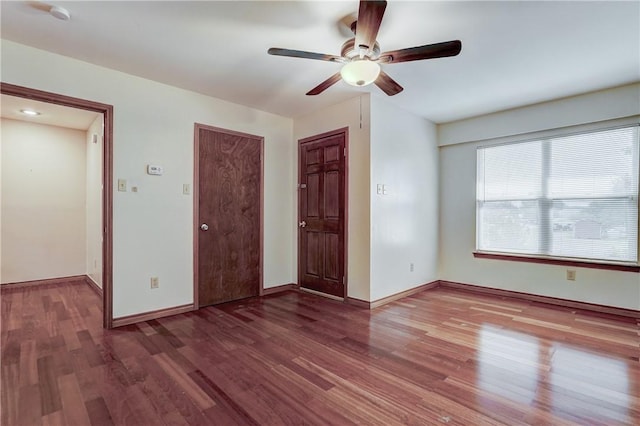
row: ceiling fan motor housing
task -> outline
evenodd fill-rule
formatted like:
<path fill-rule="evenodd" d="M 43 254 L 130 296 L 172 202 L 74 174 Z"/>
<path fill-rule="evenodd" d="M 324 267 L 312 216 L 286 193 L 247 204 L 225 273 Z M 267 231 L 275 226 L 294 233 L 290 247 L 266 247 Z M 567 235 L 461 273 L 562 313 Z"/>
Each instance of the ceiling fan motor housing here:
<path fill-rule="evenodd" d="M 355 38 L 351 38 L 345 42 L 342 46 L 341 51 L 341 56 L 350 60 L 355 58 L 359 58 L 360 52 L 355 45 Z M 373 47 L 365 57 L 371 60 L 375 60 L 379 58 L 380 54 L 380 46 L 376 41 Z"/>

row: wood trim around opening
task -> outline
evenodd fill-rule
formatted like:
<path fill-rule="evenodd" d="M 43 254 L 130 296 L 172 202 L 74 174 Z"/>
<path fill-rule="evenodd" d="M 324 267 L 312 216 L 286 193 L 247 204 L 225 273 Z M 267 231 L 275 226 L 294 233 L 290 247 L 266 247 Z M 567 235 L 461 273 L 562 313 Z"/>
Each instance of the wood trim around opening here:
<path fill-rule="evenodd" d="M 345 151 L 344 184 L 344 259 L 343 300 L 349 300 L 348 293 L 348 244 L 349 204 L 349 161 L 350 157 L 349 140 L 349 127 L 343 127 L 338 129 L 307 137 L 298 140 L 298 163 L 297 184 L 302 181 L 301 157 L 302 153 L 301 148 L 304 143 L 335 135 L 344 134 Z M 301 289 L 300 284 L 301 280 L 300 255 L 300 233 L 296 225 L 295 230 L 297 237 L 297 253 L 296 257 L 297 273 L 297 288 Z M 297 188 L 295 204 L 296 204 L 297 217 L 296 224 L 301 221 L 300 212 L 300 188 Z"/>
<path fill-rule="evenodd" d="M 264 282 L 264 175 L 264 137 L 202 124 L 198 123 L 194 123 L 194 164 L 193 187 L 192 195 L 193 199 L 193 274 L 194 278 L 193 285 L 193 310 L 199 310 L 198 266 L 198 255 L 199 249 L 198 242 L 199 222 L 200 224 L 199 210 L 199 130 L 202 129 L 259 140 L 260 146 L 260 158 L 261 166 L 260 189 L 260 218 L 259 241 L 260 239 L 259 279 L 258 296 L 265 295 Z"/>
<path fill-rule="evenodd" d="M 576 267 L 619 271 L 640 273 L 640 265 L 630 265 L 611 263 L 600 263 L 577 260 L 569 259 L 551 258 L 530 256 L 515 254 L 505 254 L 481 252 L 474 252 L 473 254 L 475 258 L 489 259 L 531 263 L 557 265 Z"/>
<path fill-rule="evenodd" d="M 113 300 L 112 275 L 113 241 L 112 242 L 113 226 L 112 204 L 113 196 L 113 106 L 97 102 L 10 84 L 2 82 L 0 86 L 0 93 L 7 95 L 74 108 L 92 111 L 103 114 L 104 133 L 103 142 L 103 245 L 102 249 L 103 273 L 102 279 L 103 285 L 103 327 L 109 329 L 113 327 L 113 310 L 112 306 Z"/>

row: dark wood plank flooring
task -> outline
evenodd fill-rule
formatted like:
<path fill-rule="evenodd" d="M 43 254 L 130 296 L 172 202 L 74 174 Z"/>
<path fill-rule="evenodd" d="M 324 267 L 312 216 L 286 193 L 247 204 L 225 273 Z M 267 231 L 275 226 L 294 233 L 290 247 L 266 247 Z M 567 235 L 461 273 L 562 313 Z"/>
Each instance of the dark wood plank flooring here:
<path fill-rule="evenodd" d="M 551 424 L 640 425 L 640 327 L 637 320 L 595 314 L 539 304 L 478 295 L 459 290 L 439 288 L 409 297 L 370 312 L 304 293 L 290 292 L 232 303 L 108 331 L 101 329 L 100 301 L 90 287 L 75 283 L 2 290 L 1 425 L 271 425 L 290 424 L 443 425 Z"/>

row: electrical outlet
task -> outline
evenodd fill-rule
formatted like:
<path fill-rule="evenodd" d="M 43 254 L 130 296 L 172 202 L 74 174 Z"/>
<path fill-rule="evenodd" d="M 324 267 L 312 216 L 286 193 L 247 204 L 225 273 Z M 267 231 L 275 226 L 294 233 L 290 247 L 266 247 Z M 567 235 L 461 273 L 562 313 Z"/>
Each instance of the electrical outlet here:
<path fill-rule="evenodd" d="M 127 190 L 127 183 L 126 179 L 118 179 L 118 191 L 122 192 L 126 192 Z"/>
<path fill-rule="evenodd" d="M 189 195 L 190 193 L 190 185 L 188 184 L 183 184 L 183 194 L 185 195 Z"/>
<path fill-rule="evenodd" d="M 409 266 L 410 272 L 412 272 L 414 271 L 414 263 L 410 263 L 410 268 Z"/>
<path fill-rule="evenodd" d="M 155 289 L 159 287 L 159 278 L 157 277 L 151 277 L 150 281 L 150 285 L 151 289 Z"/>
<path fill-rule="evenodd" d="M 566 279 L 571 281 L 575 281 L 576 279 L 576 271 L 574 270 L 567 270 L 566 273 Z"/>

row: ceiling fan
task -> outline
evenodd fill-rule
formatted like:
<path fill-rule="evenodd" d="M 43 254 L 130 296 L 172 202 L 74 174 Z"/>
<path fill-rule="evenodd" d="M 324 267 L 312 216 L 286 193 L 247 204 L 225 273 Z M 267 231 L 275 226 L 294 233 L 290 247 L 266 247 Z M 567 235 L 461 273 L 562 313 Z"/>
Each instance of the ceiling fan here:
<path fill-rule="evenodd" d="M 426 45 L 385 52 L 381 52 L 376 38 L 388 2 L 378 0 L 374 1 L 360 0 L 357 22 L 352 22 L 351 29 L 356 36 L 348 40 L 342 45 L 341 56 L 280 48 L 269 48 L 268 53 L 272 55 L 312 59 L 339 63 L 344 64 L 341 70 L 305 94 L 308 95 L 318 95 L 342 79 L 353 86 L 364 86 L 374 83 L 390 97 L 399 93 L 404 89 L 400 85 L 381 69 L 380 64 L 388 64 L 453 56 L 460 54 L 462 43 L 458 40 Z"/>

